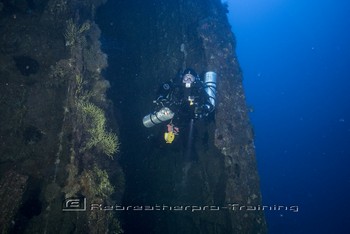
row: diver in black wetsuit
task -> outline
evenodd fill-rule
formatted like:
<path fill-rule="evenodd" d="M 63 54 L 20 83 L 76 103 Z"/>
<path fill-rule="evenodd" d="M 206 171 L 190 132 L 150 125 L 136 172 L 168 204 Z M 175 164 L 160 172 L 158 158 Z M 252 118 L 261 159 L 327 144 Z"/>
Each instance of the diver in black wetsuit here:
<path fill-rule="evenodd" d="M 165 133 L 164 137 L 167 143 L 172 143 L 179 130 L 178 126 L 185 124 L 195 119 L 200 119 L 209 115 L 215 108 L 216 84 L 216 74 L 213 72 L 207 72 L 203 80 L 202 81 L 193 69 L 187 69 L 182 73 L 181 73 L 178 79 L 168 81 L 159 86 L 157 98 L 153 101 L 156 105 L 155 111 L 143 118 L 143 124 L 147 127 L 152 127 L 157 124 L 162 122 L 169 121 L 167 132 Z"/>

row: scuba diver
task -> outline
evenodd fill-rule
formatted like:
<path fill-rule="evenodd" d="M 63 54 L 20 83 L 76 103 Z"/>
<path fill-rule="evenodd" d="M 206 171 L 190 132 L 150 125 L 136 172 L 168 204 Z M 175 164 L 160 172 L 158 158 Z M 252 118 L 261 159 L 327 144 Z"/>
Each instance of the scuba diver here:
<path fill-rule="evenodd" d="M 153 102 L 155 105 L 155 111 L 147 115 L 143 119 L 144 126 L 149 128 L 154 126 L 157 124 L 168 121 L 166 132 L 164 134 L 165 143 L 172 143 L 175 138 L 175 136 L 179 134 L 179 128 L 178 126 L 185 122 L 191 122 L 193 125 L 193 121 L 197 119 L 201 119 L 206 117 L 215 110 L 216 86 L 216 73 L 211 71 L 205 73 L 204 79 L 202 80 L 193 69 L 187 69 L 179 75 L 177 79 L 166 82 L 161 85 L 158 90 L 158 96 Z"/>

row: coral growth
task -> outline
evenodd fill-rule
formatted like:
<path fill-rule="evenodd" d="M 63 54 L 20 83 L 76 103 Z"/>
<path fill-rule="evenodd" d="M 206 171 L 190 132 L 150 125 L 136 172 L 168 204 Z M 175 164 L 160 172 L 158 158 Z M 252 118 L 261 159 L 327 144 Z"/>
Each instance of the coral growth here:
<path fill-rule="evenodd" d="M 86 41 L 88 42 L 88 46 L 84 46 L 82 53 L 84 58 L 85 66 L 88 71 L 100 74 L 103 69 L 107 67 L 108 64 L 107 59 L 107 55 L 100 50 L 101 44 L 99 40 L 101 33 L 100 29 L 98 27 L 95 23 L 92 23 L 90 29 L 87 34 L 86 37 Z"/>
<path fill-rule="evenodd" d="M 88 149 L 96 148 L 110 157 L 114 157 L 112 156 L 119 151 L 119 146 L 118 137 L 114 133 L 106 131 L 106 118 L 102 109 L 93 104 L 89 102 L 80 101 L 77 103 L 78 109 L 83 123 L 87 128 L 87 132 L 90 134 L 86 143 L 85 150 L 90 150 Z"/>
<path fill-rule="evenodd" d="M 82 33 L 90 29 L 90 23 L 88 22 L 86 22 L 79 26 L 80 25 L 75 24 L 71 18 L 70 20 L 68 20 L 66 28 L 64 35 L 66 43 L 64 44 L 67 46 L 73 46 L 80 42 L 82 35 Z"/>
<path fill-rule="evenodd" d="M 101 51 L 99 39 L 100 31 L 93 18 L 97 6 L 101 5 L 106 0 L 54 0 L 50 1 L 32 0 L 0 0 L 0 76 L 2 80 L 0 87 L 0 165 L 0 194 L 3 202 L 0 206 L 0 233 L 55 233 L 59 232 L 92 233 L 120 233 L 120 225 L 113 212 L 87 212 L 79 214 L 74 212 L 62 212 L 62 199 L 85 195 L 90 202 L 96 199 L 102 203 L 110 200 L 109 196 L 115 191 L 109 179 L 114 177 L 118 167 L 117 162 L 113 161 L 113 170 L 111 170 L 110 158 L 96 156 L 105 154 L 111 157 L 118 151 L 118 138 L 108 127 L 105 111 L 110 103 L 106 98 L 106 91 L 110 83 L 103 78 L 101 72 L 107 65 L 107 56 Z M 117 189 L 120 199 L 124 185 L 114 184 Z"/>
<path fill-rule="evenodd" d="M 82 174 L 81 178 L 82 178 L 84 193 L 85 196 L 93 198 L 99 197 L 102 198 L 107 198 L 114 192 L 114 188 L 111 184 L 109 180 L 109 177 L 106 171 L 101 169 L 95 164 L 92 170 L 85 170 Z"/>
<path fill-rule="evenodd" d="M 91 96 L 93 101 L 97 103 L 106 102 L 106 95 L 105 95 L 107 90 L 110 86 L 110 85 L 109 81 L 105 80 L 99 80 L 95 82 L 92 88 Z"/>

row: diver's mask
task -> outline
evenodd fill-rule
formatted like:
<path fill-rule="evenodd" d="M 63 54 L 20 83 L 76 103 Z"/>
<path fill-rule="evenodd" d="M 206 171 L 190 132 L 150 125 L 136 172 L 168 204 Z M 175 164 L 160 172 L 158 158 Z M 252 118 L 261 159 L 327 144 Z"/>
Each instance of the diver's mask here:
<path fill-rule="evenodd" d="M 193 82 L 194 84 L 195 78 L 192 74 L 188 73 L 189 74 L 185 74 L 183 77 L 183 81 L 182 81 L 185 85 L 186 88 L 190 88 L 192 84 Z"/>

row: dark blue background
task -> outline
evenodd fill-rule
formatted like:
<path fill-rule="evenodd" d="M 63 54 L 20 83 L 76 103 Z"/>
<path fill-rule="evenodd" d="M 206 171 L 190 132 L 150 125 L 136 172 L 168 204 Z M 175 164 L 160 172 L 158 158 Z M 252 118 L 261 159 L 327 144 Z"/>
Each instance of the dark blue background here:
<path fill-rule="evenodd" d="M 251 120 L 255 130 L 256 137 L 255 141 L 264 205 L 299 205 L 299 213 L 270 211 L 266 213 L 270 233 L 350 233 L 350 204 L 349 200 L 350 184 L 350 56 L 350 1 L 341 0 L 229 0 L 229 18 L 237 39 L 237 53 L 243 71 L 245 88 L 248 104 L 254 106 L 254 111 L 251 115 Z"/>

